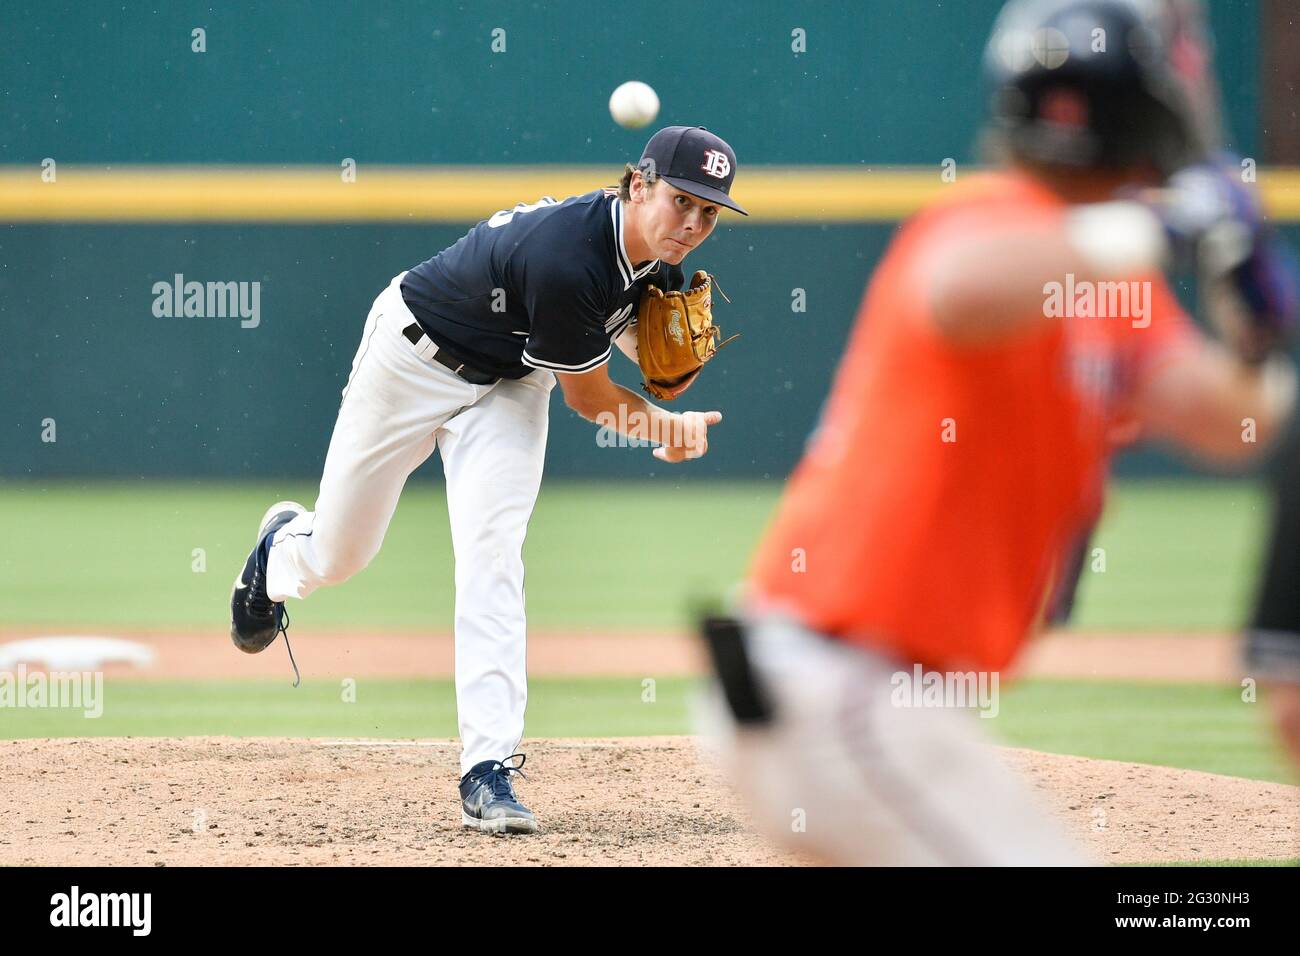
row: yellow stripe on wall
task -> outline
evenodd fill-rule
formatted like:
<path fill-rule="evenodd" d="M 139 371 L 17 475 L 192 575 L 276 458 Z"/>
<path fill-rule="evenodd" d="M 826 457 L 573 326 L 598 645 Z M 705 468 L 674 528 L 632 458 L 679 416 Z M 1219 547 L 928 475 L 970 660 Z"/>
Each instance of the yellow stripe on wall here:
<path fill-rule="evenodd" d="M 315 167 L 57 167 L 55 182 L 43 182 L 39 167 L 0 167 L 0 222 L 247 222 L 286 223 L 361 222 L 473 222 L 495 211 L 546 195 L 562 198 L 609 184 L 618 176 L 618 167 L 406 167 L 362 165 L 352 183 L 343 182 L 339 169 Z M 732 195 L 751 212 L 749 220 L 730 214 L 730 222 L 751 225 L 892 221 L 907 216 L 945 188 L 937 168 L 783 167 L 746 167 Z M 1300 222 L 1300 168 L 1261 170 L 1260 189 L 1273 219 Z M 959 179 L 976 171 L 959 170 Z"/>

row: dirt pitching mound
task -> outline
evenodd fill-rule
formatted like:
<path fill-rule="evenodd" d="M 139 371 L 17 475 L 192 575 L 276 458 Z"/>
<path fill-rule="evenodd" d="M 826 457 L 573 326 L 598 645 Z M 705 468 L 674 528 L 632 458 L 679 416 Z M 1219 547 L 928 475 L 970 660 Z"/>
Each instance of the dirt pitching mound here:
<path fill-rule="evenodd" d="M 1044 803 L 1059 816 L 1096 861 L 1107 863 L 1249 859 L 1300 859 L 1300 787 L 1189 770 L 1022 750 L 1004 750 L 1008 763 L 1032 782 Z"/>
<path fill-rule="evenodd" d="M 457 791 L 459 743 L 451 741 L 386 741 L 211 738 L 26 739 L 0 745 L 7 778 L 0 799 L 0 864 L 115 865 L 291 864 L 524 865 L 768 864 L 784 860 L 744 827 L 739 806 L 698 763 L 691 738 L 527 741 L 527 779 L 518 783 L 519 794 L 536 813 L 545 832 L 525 837 L 496 837 L 463 828 Z"/>
<path fill-rule="evenodd" d="M 585 865 L 759 865 L 798 862 L 750 832 L 743 810 L 711 768 L 701 762 L 690 737 L 528 741 L 530 779 L 520 783 L 521 796 L 538 814 L 544 832 L 528 837 L 494 837 L 461 828 L 455 789 L 458 746 L 452 741 L 345 741 L 231 738 L 22 740 L 0 744 L 7 773 L 0 801 L 0 865 L 405 864 Z M 1112 862 L 1294 856 L 1297 852 L 1297 788 L 1193 772 L 1012 750 L 1009 755 L 1043 793 L 1047 802 L 1098 858 Z"/>

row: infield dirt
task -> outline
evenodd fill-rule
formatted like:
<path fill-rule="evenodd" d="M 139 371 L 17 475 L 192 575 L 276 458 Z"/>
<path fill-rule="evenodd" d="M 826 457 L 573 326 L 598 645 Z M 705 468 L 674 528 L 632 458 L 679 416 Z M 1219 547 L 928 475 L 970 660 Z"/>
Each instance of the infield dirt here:
<path fill-rule="evenodd" d="M 1238 683 L 1242 674 L 1237 636 L 1224 633 L 1082 633 L 1057 631 L 1032 642 L 1017 670 L 1018 676 L 1123 680 L 1188 681 Z M 528 667 L 530 676 L 678 676 L 705 673 L 707 660 L 698 640 L 689 634 L 673 632 L 536 631 L 528 635 Z M 454 639 L 450 633 L 406 631 L 359 632 L 330 630 L 294 634 L 294 648 L 305 677 L 451 677 L 454 673 Z M 251 656 L 234 651 L 225 630 L 167 632 L 114 630 L 110 635 L 146 644 L 157 657 L 152 667 L 142 668 L 110 664 L 104 672 L 146 679 L 285 678 L 290 666 L 280 641 L 264 653 Z M 12 640 L 42 636 L 43 631 L 10 631 L 4 638 Z"/>
<path fill-rule="evenodd" d="M 21 739 L 0 744 L 7 773 L 0 802 L 0 865 L 404 864 L 409 865 L 756 865 L 798 862 L 751 831 L 742 808 L 713 768 L 702 762 L 690 737 L 662 737 L 592 740 L 527 740 L 529 780 L 519 783 L 520 796 L 537 812 L 543 831 L 533 836 L 495 837 L 462 828 L 456 796 L 457 748 L 453 742 L 199 738 Z M 1046 804 L 1101 863 L 1293 857 L 1300 855 L 1300 788 L 1198 772 L 1009 749 L 1007 759 L 1026 774 Z"/>

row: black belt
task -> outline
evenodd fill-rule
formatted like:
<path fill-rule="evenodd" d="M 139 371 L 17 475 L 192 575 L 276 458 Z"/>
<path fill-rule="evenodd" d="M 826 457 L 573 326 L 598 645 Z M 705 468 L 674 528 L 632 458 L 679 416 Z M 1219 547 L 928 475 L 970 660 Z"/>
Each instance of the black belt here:
<path fill-rule="evenodd" d="M 432 358 L 469 383 L 479 385 L 489 385 L 497 382 L 499 377 L 472 367 L 451 354 L 446 349 L 434 343 L 436 351 Z M 426 334 L 417 321 L 403 329 L 403 336 L 415 346 L 420 347 Z"/>

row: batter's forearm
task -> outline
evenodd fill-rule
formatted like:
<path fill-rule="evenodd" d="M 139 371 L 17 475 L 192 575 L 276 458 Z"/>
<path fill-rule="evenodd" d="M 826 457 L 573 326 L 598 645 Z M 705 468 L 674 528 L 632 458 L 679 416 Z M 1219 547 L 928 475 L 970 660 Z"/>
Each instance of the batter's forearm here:
<path fill-rule="evenodd" d="M 1059 321 L 1061 311 L 1053 304 L 1068 288 L 1104 281 L 1126 280 L 1156 267 L 1165 246 L 1160 224 L 1152 213 L 1133 202 L 1112 202 L 1073 207 L 1064 220 L 957 232 L 936 242 L 934 254 L 924 263 L 918 262 L 918 287 L 926 290 L 930 314 L 941 332 L 951 340 L 972 345 L 1024 331 L 1035 325 Z"/>
<path fill-rule="evenodd" d="M 1269 446 L 1288 422 L 1294 409 L 1296 390 L 1296 371 L 1289 359 L 1276 355 L 1260 367 L 1244 363 L 1215 341 L 1206 341 L 1167 357 L 1162 368 L 1143 383 L 1137 404 L 1149 436 L 1172 441 L 1201 459 L 1226 465 L 1247 461 Z"/>

